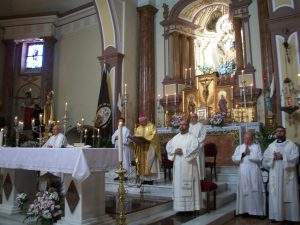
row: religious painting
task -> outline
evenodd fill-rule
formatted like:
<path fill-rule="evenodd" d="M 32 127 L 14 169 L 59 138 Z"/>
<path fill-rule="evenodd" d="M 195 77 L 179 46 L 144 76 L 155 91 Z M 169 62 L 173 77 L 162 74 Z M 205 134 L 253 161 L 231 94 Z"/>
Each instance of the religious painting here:
<path fill-rule="evenodd" d="M 195 112 L 197 104 L 196 106 L 196 96 L 193 94 L 189 94 L 187 97 L 187 105 L 188 113 L 193 112 Z"/>
<path fill-rule="evenodd" d="M 253 86 L 253 74 L 241 74 L 243 75 L 239 75 L 239 87 L 243 87 L 245 85 L 246 87 Z"/>
<path fill-rule="evenodd" d="M 217 93 L 216 99 L 216 103 L 217 107 L 216 111 L 224 113 L 228 116 L 229 116 L 230 109 L 233 107 L 233 87 L 231 86 L 223 86 L 221 87 L 217 87 L 216 93 Z"/>
<path fill-rule="evenodd" d="M 197 109 L 197 113 L 199 121 L 203 121 L 207 119 L 208 115 L 207 108 L 203 107 L 205 108 L 199 108 Z"/>

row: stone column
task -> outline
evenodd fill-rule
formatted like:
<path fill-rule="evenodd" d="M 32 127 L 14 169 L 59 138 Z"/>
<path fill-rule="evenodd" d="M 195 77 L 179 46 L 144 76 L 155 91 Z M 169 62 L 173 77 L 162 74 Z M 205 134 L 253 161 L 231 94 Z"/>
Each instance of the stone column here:
<path fill-rule="evenodd" d="M 9 125 L 12 118 L 13 108 L 13 97 L 14 67 L 15 53 L 16 47 L 16 43 L 12 40 L 4 40 L 5 48 L 4 70 L 3 72 L 2 91 L 2 101 L 1 116 L 5 117 L 5 122 L 8 126 Z"/>
<path fill-rule="evenodd" d="M 244 61 L 247 66 L 248 64 L 252 65 L 252 60 L 251 45 L 250 38 L 251 40 L 250 32 L 249 17 L 251 16 L 247 15 L 242 18 L 242 21 L 243 36 L 244 44 L 245 53 L 244 57 Z"/>
<path fill-rule="evenodd" d="M 194 42 L 194 38 L 192 37 L 188 37 L 189 49 L 189 68 L 193 69 L 191 70 L 192 74 L 192 79 L 194 78 L 195 74 L 195 57 Z"/>
<path fill-rule="evenodd" d="M 236 62 L 237 70 L 239 71 L 244 68 L 243 49 L 242 51 L 243 45 L 242 47 L 241 30 L 242 26 L 241 19 L 236 17 L 234 18 L 233 19 L 233 24 L 235 35 L 236 54 Z"/>
<path fill-rule="evenodd" d="M 174 57 L 173 59 L 174 51 L 174 39 L 172 34 L 171 33 L 168 37 L 168 76 L 171 78 L 175 77 L 174 76 Z"/>
<path fill-rule="evenodd" d="M 181 51 L 182 59 L 181 66 L 182 64 L 181 71 L 181 78 L 184 79 L 185 69 L 190 67 L 189 58 L 190 57 L 189 54 L 190 50 L 189 47 L 189 43 L 186 35 L 182 35 L 181 40 Z"/>
<path fill-rule="evenodd" d="M 42 91 L 41 93 L 42 101 L 45 99 L 43 97 L 51 90 L 53 89 L 53 74 L 54 56 L 54 52 L 55 44 L 57 40 L 53 37 L 45 37 L 44 40 L 44 53 L 43 62 L 44 66 L 43 66 L 42 85 Z"/>
<path fill-rule="evenodd" d="M 139 73 L 138 92 L 139 96 L 138 105 L 138 112 L 144 114 L 148 117 L 150 121 L 155 122 L 155 63 L 154 40 L 154 19 L 157 9 L 151 5 L 147 5 L 138 8 L 139 22 Z"/>
<path fill-rule="evenodd" d="M 174 32 L 173 35 L 174 41 L 173 50 L 174 70 L 174 78 L 176 79 L 180 79 L 180 57 L 180 40 L 179 33 Z"/>

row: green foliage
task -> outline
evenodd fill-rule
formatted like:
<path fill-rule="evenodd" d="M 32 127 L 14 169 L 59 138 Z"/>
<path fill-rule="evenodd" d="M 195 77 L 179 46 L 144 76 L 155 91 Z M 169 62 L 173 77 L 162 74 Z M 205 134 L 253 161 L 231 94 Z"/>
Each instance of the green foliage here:
<path fill-rule="evenodd" d="M 270 144 L 275 140 L 274 134 L 275 130 L 276 129 L 268 129 L 267 127 L 263 126 L 262 128 L 261 126 L 261 131 L 255 133 L 255 137 L 259 144 L 260 144 L 262 151 L 265 151 L 269 145 Z"/>
<path fill-rule="evenodd" d="M 103 148 L 113 148 L 113 146 L 110 139 L 102 139 L 99 141 L 99 145 L 96 147 Z"/>

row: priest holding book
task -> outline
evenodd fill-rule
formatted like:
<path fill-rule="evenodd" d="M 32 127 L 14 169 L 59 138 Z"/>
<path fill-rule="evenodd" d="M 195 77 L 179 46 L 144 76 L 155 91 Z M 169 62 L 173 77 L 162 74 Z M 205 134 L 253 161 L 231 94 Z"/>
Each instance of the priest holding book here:
<path fill-rule="evenodd" d="M 161 156 L 160 147 L 154 124 L 150 122 L 146 116 L 142 115 L 139 118 L 139 124 L 134 131 L 134 135 L 132 139 L 134 143 L 134 153 L 135 159 L 137 166 L 138 174 L 142 179 L 144 184 L 153 184 L 153 180 L 159 179 L 159 175 L 161 160 Z"/>

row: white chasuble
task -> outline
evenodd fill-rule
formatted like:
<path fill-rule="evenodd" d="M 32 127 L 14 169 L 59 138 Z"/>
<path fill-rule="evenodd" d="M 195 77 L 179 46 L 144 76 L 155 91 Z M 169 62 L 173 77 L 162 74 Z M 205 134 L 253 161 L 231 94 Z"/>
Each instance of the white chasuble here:
<path fill-rule="evenodd" d="M 276 140 L 270 144 L 266 151 L 264 152 L 263 161 L 263 166 L 269 169 L 269 219 L 273 219 L 279 221 L 287 220 L 290 221 L 300 221 L 299 197 L 297 175 L 296 170 L 296 166 L 299 160 L 299 151 L 297 146 L 290 140 L 287 140 L 278 144 Z M 282 154 L 283 158 L 282 160 L 274 160 L 274 152 L 278 152 Z"/>
<path fill-rule="evenodd" d="M 262 159 L 262 153 L 259 145 L 255 144 L 249 145 L 248 147 L 250 150 L 250 154 L 245 156 L 242 159 L 242 155 L 246 150 L 246 145 L 242 144 L 237 147 L 232 158 L 233 162 L 239 165 L 239 180 L 237 188 L 236 214 L 242 214 L 247 213 L 250 215 L 256 215 L 261 216 L 265 215 L 265 193 L 262 176 L 260 168 Z"/>
<path fill-rule="evenodd" d="M 173 195 L 174 205 L 173 207 L 175 211 L 189 211 L 200 210 L 203 204 L 201 196 L 201 189 L 198 168 L 197 162 L 197 158 L 199 154 L 199 144 L 197 138 L 193 135 L 189 133 L 183 134 L 179 133 L 168 142 L 166 148 L 168 155 L 168 160 L 174 161 L 173 168 Z M 174 154 L 176 149 L 182 149 L 183 154 L 181 155 Z"/>
<path fill-rule="evenodd" d="M 58 135 L 52 135 L 43 146 L 43 148 L 56 148 L 67 147 L 68 143 L 67 142 L 66 136 L 61 133 L 56 134 Z"/>
<path fill-rule="evenodd" d="M 204 180 L 205 176 L 205 156 L 203 147 L 203 143 L 205 139 L 206 135 L 206 129 L 202 123 L 198 122 L 195 124 L 190 123 L 189 126 L 189 132 L 195 136 L 198 140 L 199 144 L 199 156 L 197 159 L 198 166 L 199 172 L 200 180 Z"/>

